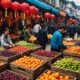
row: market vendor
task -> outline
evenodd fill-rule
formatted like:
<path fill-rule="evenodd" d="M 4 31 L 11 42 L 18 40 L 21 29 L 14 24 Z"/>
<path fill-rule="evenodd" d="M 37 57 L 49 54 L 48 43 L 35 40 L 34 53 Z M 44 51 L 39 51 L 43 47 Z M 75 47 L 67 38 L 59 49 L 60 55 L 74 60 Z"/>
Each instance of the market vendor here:
<path fill-rule="evenodd" d="M 10 37 L 9 34 L 9 29 L 7 28 L 6 27 L 3 31 L 3 33 L 0 38 L 1 46 L 1 47 L 8 48 L 15 46 L 12 42 Z"/>
<path fill-rule="evenodd" d="M 62 34 L 66 32 L 66 30 L 65 26 L 61 26 L 58 31 L 54 32 L 54 33 L 51 40 L 51 50 L 54 51 L 60 52 L 62 49 L 66 49 L 67 48 L 63 43 L 63 35 Z"/>

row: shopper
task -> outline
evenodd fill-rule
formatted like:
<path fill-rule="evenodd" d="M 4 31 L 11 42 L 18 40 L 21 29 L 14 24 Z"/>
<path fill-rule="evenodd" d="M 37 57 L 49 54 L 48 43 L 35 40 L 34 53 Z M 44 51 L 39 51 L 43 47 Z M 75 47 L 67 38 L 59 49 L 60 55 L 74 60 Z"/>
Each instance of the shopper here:
<path fill-rule="evenodd" d="M 55 25 L 52 21 L 48 26 L 48 30 L 47 28 L 48 34 L 53 34 L 55 30 L 56 26 Z"/>
<path fill-rule="evenodd" d="M 43 24 L 42 22 L 41 28 L 38 33 L 38 39 L 39 43 L 42 47 L 44 50 L 46 47 L 46 45 L 48 41 L 47 34 L 47 30 L 45 29 L 46 25 L 46 23 Z"/>
<path fill-rule="evenodd" d="M 72 37 L 74 40 L 74 36 L 75 34 L 77 29 L 76 28 L 75 24 L 72 24 L 70 25 L 68 30 L 70 31 L 68 31 L 71 39 Z"/>
<path fill-rule="evenodd" d="M 12 42 L 10 37 L 9 34 L 9 29 L 7 28 L 6 27 L 3 31 L 3 33 L 0 38 L 1 46 L 1 47 L 8 48 L 15 46 Z"/>
<path fill-rule="evenodd" d="M 66 49 L 67 48 L 63 43 L 63 35 L 61 34 L 65 33 L 66 29 L 64 26 L 59 27 L 60 29 L 55 32 L 54 33 L 51 40 L 51 50 L 54 51 L 60 52 L 62 49 Z"/>
<path fill-rule="evenodd" d="M 38 23 L 37 21 L 33 28 L 33 32 L 36 37 L 37 37 L 37 35 L 39 31 L 41 28 L 39 21 Z"/>

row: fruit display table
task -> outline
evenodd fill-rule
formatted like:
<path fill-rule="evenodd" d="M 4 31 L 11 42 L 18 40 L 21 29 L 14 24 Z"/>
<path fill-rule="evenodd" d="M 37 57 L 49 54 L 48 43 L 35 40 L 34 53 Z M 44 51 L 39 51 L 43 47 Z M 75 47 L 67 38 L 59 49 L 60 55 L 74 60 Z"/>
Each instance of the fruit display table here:
<path fill-rule="evenodd" d="M 8 50 L 16 52 L 22 55 L 27 54 L 25 55 L 29 55 L 30 48 L 28 48 L 24 46 L 18 46 L 11 48 Z"/>
<path fill-rule="evenodd" d="M 65 56 L 66 55 L 76 57 L 80 57 L 80 46 L 72 46 L 74 47 L 70 47 L 63 52 Z"/>
<path fill-rule="evenodd" d="M 67 58 L 62 58 L 58 60 L 54 63 L 51 65 L 51 69 L 55 71 L 57 71 L 65 74 L 74 76 L 80 78 L 80 59 L 73 58 L 65 57 Z"/>
<path fill-rule="evenodd" d="M 35 80 L 76 80 L 76 77 L 74 77 L 64 74 L 50 70 L 48 70 L 50 69 L 46 70 Z"/>
<path fill-rule="evenodd" d="M 28 77 L 26 78 L 22 75 L 21 74 L 17 74 L 17 73 L 10 70 L 6 70 L 6 71 L 0 73 L 0 80 L 29 80 Z"/>
<path fill-rule="evenodd" d="M 5 50 L 4 51 L 0 51 L 0 60 L 7 61 L 5 62 L 10 62 L 22 56 L 20 54 L 13 51 Z"/>
<path fill-rule="evenodd" d="M 39 50 L 36 51 L 32 53 L 31 52 L 31 56 L 32 56 L 43 59 L 44 60 L 48 61 L 48 64 L 51 65 L 54 61 L 60 57 L 62 57 L 62 54 L 57 52 L 51 51 Z"/>
<path fill-rule="evenodd" d="M 25 41 L 20 41 L 15 44 L 19 46 L 24 46 L 31 49 L 31 51 L 35 51 L 42 48 L 42 47 L 33 43 L 29 43 Z"/>
<path fill-rule="evenodd" d="M 25 56 L 23 57 L 18 59 L 12 62 L 11 63 L 10 65 L 11 69 L 17 72 L 18 71 L 19 73 L 19 71 L 26 75 L 30 76 L 30 77 L 35 79 L 37 77 L 46 69 L 46 66 L 47 62 L 41 59 L 40 59 L 33 57 Z"/>

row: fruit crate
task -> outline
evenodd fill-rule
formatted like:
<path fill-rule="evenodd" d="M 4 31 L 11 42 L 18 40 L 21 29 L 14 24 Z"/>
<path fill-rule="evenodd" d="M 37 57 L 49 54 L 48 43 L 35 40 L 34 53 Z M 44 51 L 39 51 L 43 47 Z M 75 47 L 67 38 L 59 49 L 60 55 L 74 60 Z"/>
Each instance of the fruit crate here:
<path fill-rule="evenodd" d="M 34 53 L 36 52 L 33 52 L 32 54 L 31 52 L 31 56 L 42 59 L 48 61 L 48 65 L 50 66 L 53 62 L 59 58 L 63 57 L 62 56 L 62 53 L 54 52 L 53 53 L 57 54 L 55 56 L 50 58 L 50 57 L 41 56 Z"/>
<path fill-rule="evenodd" d="M 16 55 L 11 56 L 7 57 L 9 56 L 0 55 L 0 60 L 2 60 L 6 62 L 10 62 L 21 57 L 22 56 L 18 53 L 13 51 L 6 50 L 13 53 Z"/>
<path fill-rule="evenodd" d="M 63 55 L 66 56 L 68 56 L 80 58 L 80 54 L 76 52 L 75 54 L 75 52 L 69 53 L 71 52 L 66 52 L 67 49 L 63 51 Z M 74 47 L 78 48 L 77 47 L 76 44 Z M 72 48 L 71 46 L 70 48 Z M 69 48 L 68 47 L 68 49 L 69 49 Z"/>
<path fill-rule="evenodd" d="M 36 47 L 31 49 L 30 52 L 30 53 L 38 50 L 42 49 L 42 46 L 37 45 Z"/>
<path fill-rule="evenodd" d="M 76 57 L 80 58 L 80 54 L 76 53 L 68 53 L 64 51 L 63 50 L 63 55 L 67 56 Z"/>
<path fill-rule="evenodd" d="M 77 77 L 77 78 L 80 78 L 80 72 L 76 72 L 68 69 L 59 68 L 52 65 L 51 66 L 51 70 L 59 72 L 65 74 Z M 65 56 L 62 58 L 57 59 L 59 60 L 65 58 L 72 58 L 76 60 L 80 60 L 80 58 L 73 57 L 69 56 Z M 56 59 L 56 61 L 57 61 L 57 60 Z M 75 65 L 75 64 L 74 63 L 74 65 Z M 80 79 L 79 79 L 79 80 L 80 80 Z"/>
<path fill-rule="evenodd" d="M 7 65 L 7 62 L 5 62 L 1 60 L 0 61 L 4 64 L 0 65 L 0 72 L 1 72 L 6 69 Z"/>
<path fill-rule="evenodd" d="M 29 49 L 23 52 L 15 51 L 17 50 L 11 50 L 14 48 L 16 48 L 14 47 L 11 49 L 11 48 L 7 50 L 12 51 L 13 51 L 21 55 L 21 56 L 25 55 L 25 54 L 29 56 L 32 49 Z M 17 47 L 19 46 L 15 46 Z M 22 47 L 24 47 L 23 45 Z M 26 47 L 25 46 L 25 48 L 26 48 Z"/>
<path fill-rule="evenodd" d="M 37 68 L 33 70 L 29 68 L 25 68 L 20 66 L 18 66 L 12 63 L 14 62 L 11 62 L 10 64 L 10 68 L 14 71 L 18 73 L 24 74 L 26 77 L 26 75 L 29 76 L 30 80 L 34 79 L 35 80 L 35 78 L 37 78 L 45 69 L 46 71 L 47 65 L 47 61 L 43 61 L 45 62 Z"/>
<path fill-rule="evenodd" d="M 24 78 L 26 79 L 20 79 L 21 80 L 30 80 L 27 75 L 25 78 L 25 76 L 19 73 L 17 73 L 11 70 L 6 70 L 0 73 L 0 80 L 3 80 L 1 78 L 3 75 L 4 74 L 7 72 L 12 74 L 16 76 L 17 77 Z M 13 77 L 11 80 L 13 79 L 14 80 Z M 6 75 L 7 75 L 7 74 L 6 73 Z M 2 75 L 2 76 L 1 77 L 1 75 Z M 10 76 L 10 75 L 9 74 L 9 76 Z M 18 79 L 18 80 L 19 80 L 19 79 Z"/>
<path fill-rule="evenodd" d="M 48 69 L 46 70 L 35 80 L 39 80 L 40 77 L 50 69 Z M 68 75 L 66 76 L 70 76 L 68 77 L 71 78 L 73 80 L 77 80 L 77 78 L 73 76 Z M 60 75 L 64 76 L 67 74 L 60 73 Z M 57 71 L 52 70 L 50 71 L 54 73 L 55 72 L 59 72 Z"/>

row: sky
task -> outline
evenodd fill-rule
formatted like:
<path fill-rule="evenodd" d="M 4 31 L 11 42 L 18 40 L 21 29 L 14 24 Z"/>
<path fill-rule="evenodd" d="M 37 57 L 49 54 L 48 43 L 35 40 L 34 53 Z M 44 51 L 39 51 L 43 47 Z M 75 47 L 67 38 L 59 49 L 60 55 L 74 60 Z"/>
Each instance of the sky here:
<path fill-rule="evenodd" d="M 68 0 L 71 1 L 73 1 L 77 4 L 75 5 L 79 5 L 80 7 L 80 0 Z"/>

